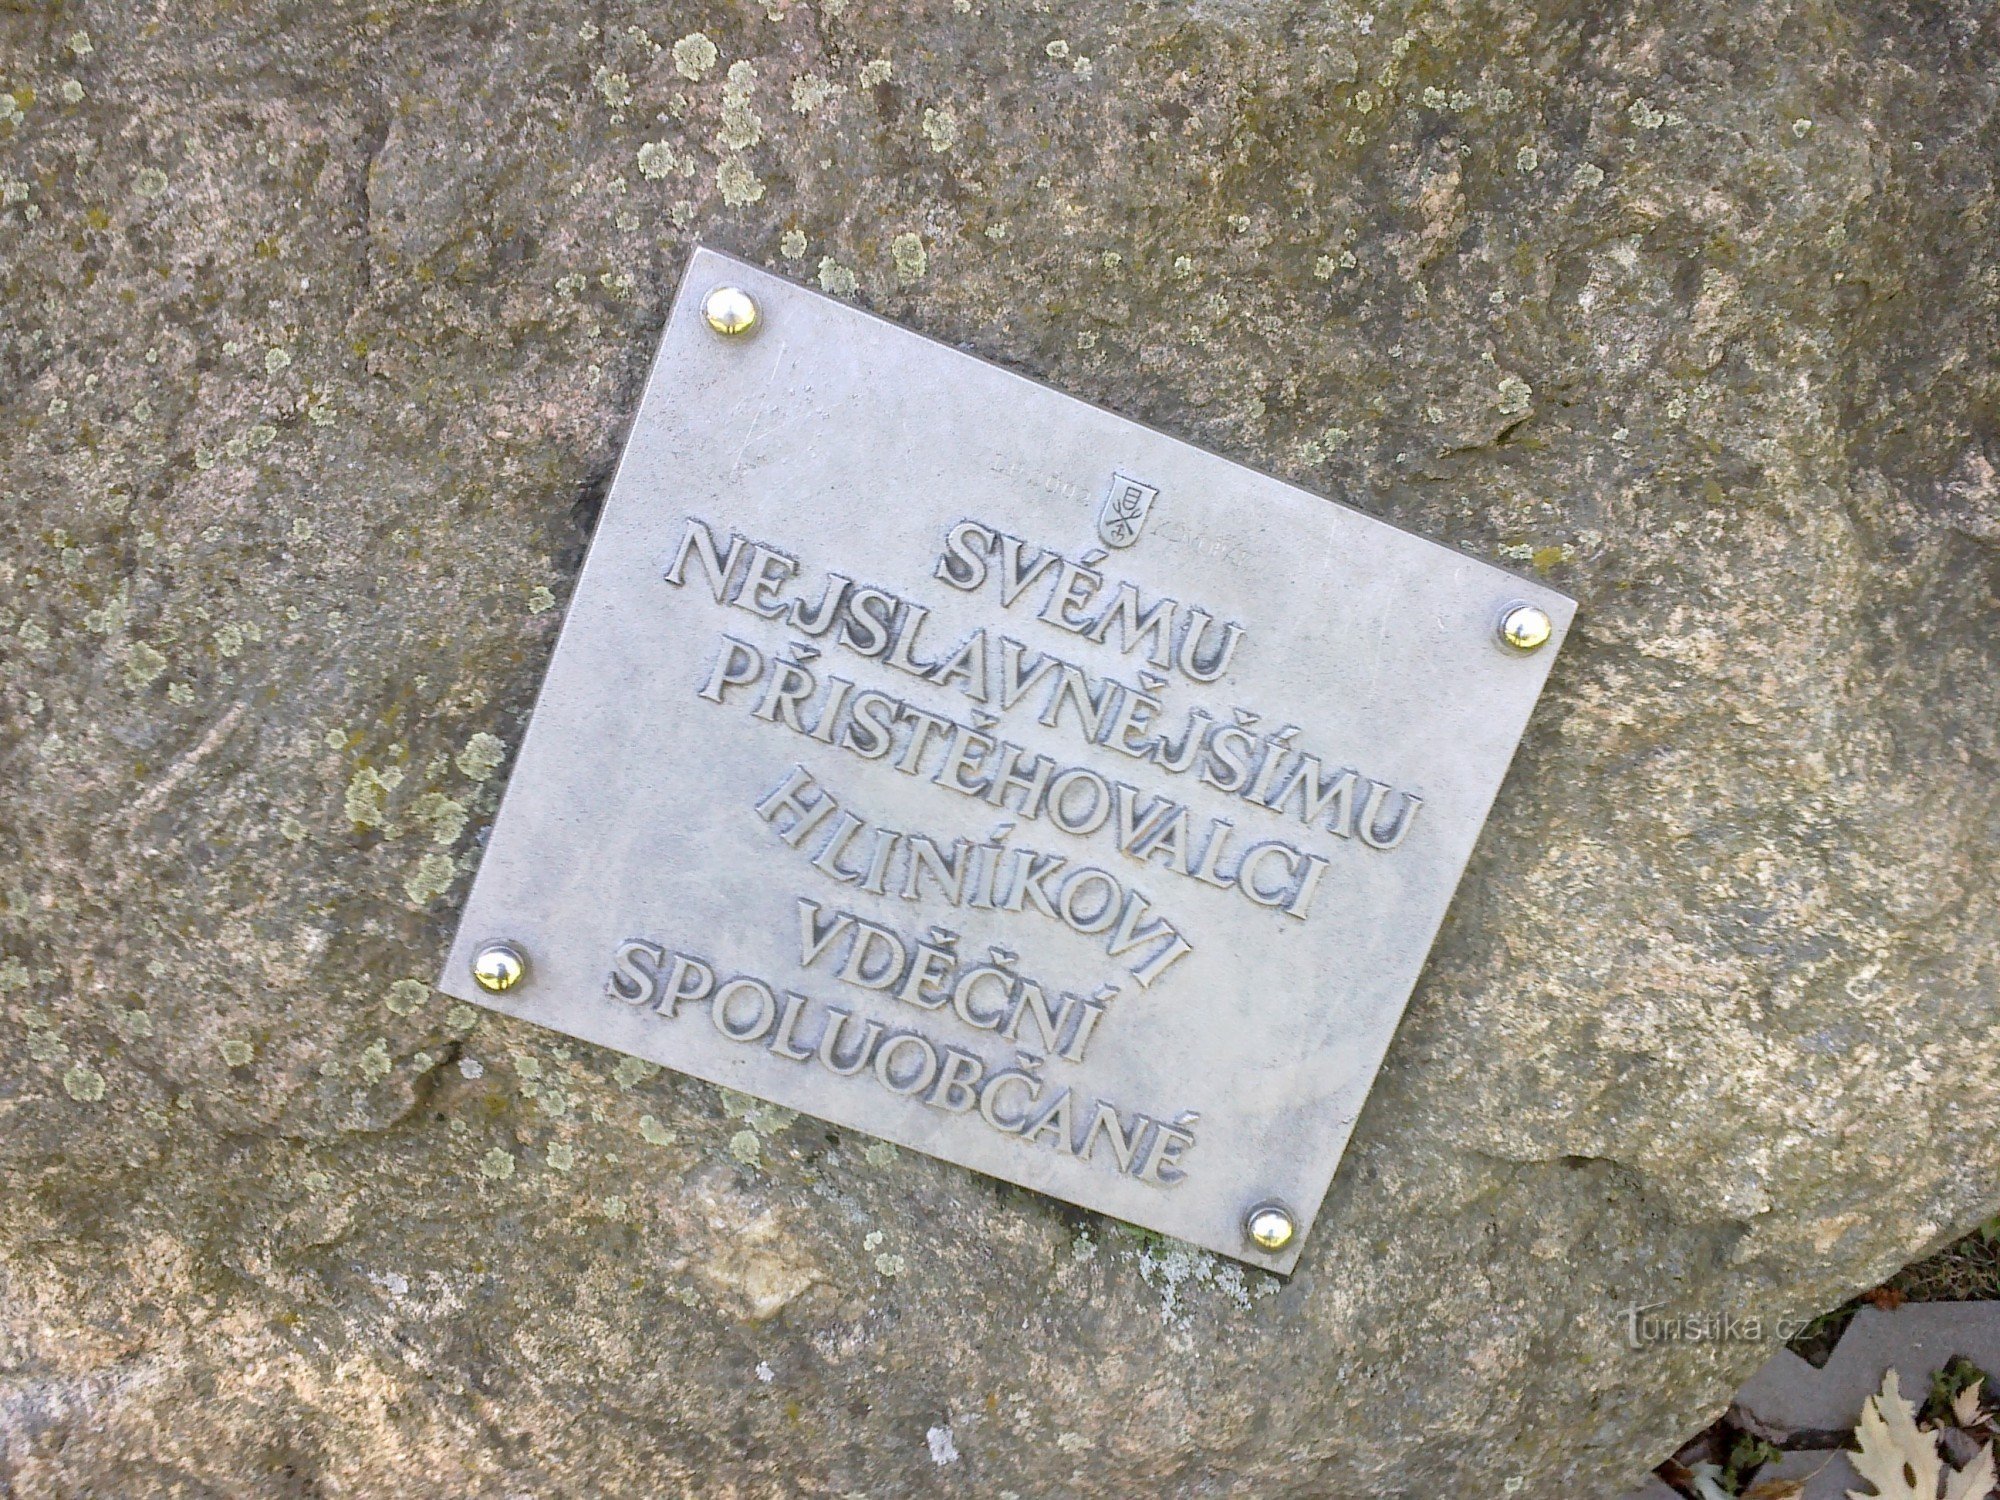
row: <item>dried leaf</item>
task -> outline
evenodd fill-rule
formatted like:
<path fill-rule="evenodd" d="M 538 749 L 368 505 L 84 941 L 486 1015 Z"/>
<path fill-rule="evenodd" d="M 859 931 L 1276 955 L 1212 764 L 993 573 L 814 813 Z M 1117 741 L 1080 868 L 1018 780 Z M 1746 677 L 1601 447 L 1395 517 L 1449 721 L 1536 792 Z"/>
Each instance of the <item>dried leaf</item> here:
<path fill-rule="evenodd" d="M 1997 1481 L 1992 1443 L 1988 1443 L 1973 1460 L 1962 1470 L 1949 1476 L 1945 1489 L 1944 1500 L 1985 1500 Z"/>
<path fill-rule="evenodd" d="M 1805 1493 L 1806 1487 L 1832 1464 L 1839 1455 L 1828 1455 L 1816 1469 L 1800 1478 L 1763 1480 L 1745 1490 L 1743 1500 L 1796 1500 Z"/>
<path fill-rule="evenodd" d="M 1944 1500 L 1984 1500 L 1996 1481 L 1990 1443 L 1963 1471 L 1949 1469 L 1938 1456 L 1936 1435 L 1916 1427 L 1914 1406 L 1901 1396 L 1897 1371 L 1886 1371 L 1881 1391 L 1865 1403 L 1856 1432 L 1859 1448 L 1848 1457 L 1853 1469 L 1877 1491 L 1874 1498 L 1848 1489 L 1848 1500 L 1937 1500 L 1940 1476 L 1950 1477 Z"/>
<path fill-rule="evenodd" d="M 1903 1305 L 1908 1299 L 1904 1292 L 1894 1287 L 1884 1286 L 1864 1294 L 1861 1299 L 1882 1310 L 1892 1311 Z"/>
<path fill-rule="evenodd" d="M 1953 1417 L 1960 1427 L 1970 1427 L 1978 1421 L 1980 1413 L 1980 1400 L 1983 1380 L 1976 1380 L 1953 1397 L 1952 1405 Z"/>
<path fill-rule="evenodd" d="M 1881 1500 L 1936 1500 L 1942 1466 L 1932 1436 L 1917 1429 L 1913 1405 L 1901 1396 L 1896 1370 L 1886 1371 L 1881 1391 L 1865 1402 L 1856 1431 L 1860 1449 L 1849 1458 L 1856 1472 L 1873 1486 Z M 1849 1489 L 1848 1500 L 1871 1500 L 1868 1496 Z"/>

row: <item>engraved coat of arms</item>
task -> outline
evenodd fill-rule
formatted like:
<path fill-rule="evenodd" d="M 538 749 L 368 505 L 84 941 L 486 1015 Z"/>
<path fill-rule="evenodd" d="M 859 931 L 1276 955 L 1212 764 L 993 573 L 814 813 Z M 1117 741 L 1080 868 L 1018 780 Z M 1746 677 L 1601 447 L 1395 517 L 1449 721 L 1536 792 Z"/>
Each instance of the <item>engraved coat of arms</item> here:
<path fill-rule="evenodd" d="M 1125 548 L 1137 541 L 1152 506 L 1159 493 L 1157 487 L 1146 484 L 1120 472 L 1114 472 L 1108 493 L 1100 509 L 1097 524 L 1098 535 L 1111 548 Z"/>

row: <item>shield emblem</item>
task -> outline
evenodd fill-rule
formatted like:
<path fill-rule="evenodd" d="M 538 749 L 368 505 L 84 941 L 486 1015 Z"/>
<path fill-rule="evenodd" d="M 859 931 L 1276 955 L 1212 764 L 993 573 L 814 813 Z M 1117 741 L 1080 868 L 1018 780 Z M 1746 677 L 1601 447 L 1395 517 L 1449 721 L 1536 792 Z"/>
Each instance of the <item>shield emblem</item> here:
<path fill-rule="evenodd" d="M 1100 510 L 1097 526 L 1099 537 L 1111 548 L 1125 548 L 1137 541 L 1159 489 L 1115 471 L 1109 489 Z"/>

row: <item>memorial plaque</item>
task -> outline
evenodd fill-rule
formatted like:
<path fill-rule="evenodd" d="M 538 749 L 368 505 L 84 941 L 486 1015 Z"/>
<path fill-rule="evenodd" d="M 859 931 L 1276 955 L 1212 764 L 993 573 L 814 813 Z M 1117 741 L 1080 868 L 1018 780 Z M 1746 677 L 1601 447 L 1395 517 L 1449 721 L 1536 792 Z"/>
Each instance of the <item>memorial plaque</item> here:
<path fill-rule="evenodd" d="M 1548 590 L 705 249 L 682 285 L 443 975 L 446 992 L 1281 1272 L 1295 1260 L 1570 618 L 1572 602 Z"/>

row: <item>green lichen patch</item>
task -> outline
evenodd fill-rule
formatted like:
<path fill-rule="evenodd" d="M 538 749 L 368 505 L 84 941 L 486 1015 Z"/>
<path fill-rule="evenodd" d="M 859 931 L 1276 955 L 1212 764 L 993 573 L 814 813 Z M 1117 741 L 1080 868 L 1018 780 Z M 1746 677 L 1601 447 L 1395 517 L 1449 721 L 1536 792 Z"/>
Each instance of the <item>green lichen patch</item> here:
<path fill-rule="evenodd" d="M 67 1061 L 70 1055 L 68 1044 L 52 1030 L 37 1029 L 30 1032 L 27 1044 L 28 1055 L 36 1061 L 48 1064 L 57 1064 Z"/>
<path fill-rule="evenodd" d="M 612 1080 L 622 1090 L 628 1091 L 662 1071 L 660 1065 L 638 1057 L 629 1055 L 621 1058 L 612 1070 Z"/>
<path fill-rule="evenodd" d="M 404 882 L 404 891 L 410 903 L 419 908 L 426 906 L 449 889 L 457 874 L 456 866 L 450 855 L 432 852 L 422 856 Z"/>
<path fill-rule="evenodd" d="M 476 782 L 482 782 L 490 778 L 505 759 L 505 745 L 498 737 L 488 732 L 481 731 L 472 735 L 455 759 L 461 773 Z"/>
<path fill-rule="evenodd" d="M 343 813 L 348 824 L 357 831 L 385 827 L 387 823 L 387 803 L 389 795 L 403 781 L 403 772 L 398 767 L 389 767 L 379 771 L 372 766 L 362 766 L 355 771 L 348 784 L 343 801 Z"/>
<path fill-rule="evenodd" d="M 818 270 L 817 279 L 822 289 L 833 296 L 850 297 L 857 291 L 858 281 L 853 269 L 841 263 L 831 256 L 822 257 Z"/>
<path fill-rule="evenodd" d="M 388 987 L 384 1002 L 389 1010 L 396 1015 L 405 1016 L 413 1014 L 427 1002 L 431 992 L 429 986 L 419 980 L 406 978 L 395 981 Z"/>
<path fill-rule="evenodd" d="M 765 186 L 739 157 L 731 156 L 718 163 L 715 173 L 716 186 L 725 205 L 733 207 L 746 207 L 761 200 L 765 193 Z"/>
<path fill-rule="evenodd" d="M 428 831 L 433 842 L 439 845 L 449 845 L 455 842 L 463 831 L 469 815 L 466 804 L 439 793 L 430 791 L 417 797 L 410 805 L 410 817 Z"/>
<path fill-rule="evenodd" d="M 125 670 L 126 679 L 134 688 L 148 685 L 164 672 L 170 664 L 168 658 L 156 648 L 142 640 L 131 644 L 126 653 Z"/>
<path fill-rule="evenodd" d="M 671 55 L 676 71 L 686 79 L 698 81 L 714 68 L 720 54 L 714 42 L 704 33 L 697 31 L 685 35 L 672 44 Z"/>
<path fill-rule="evenodd" d="M 892 256 L 899 280 L 906 286 L 922 279 L 928 270 L 928 255 L 921 235 L 906 231 L 895 236 L 891 243 Z"/>

